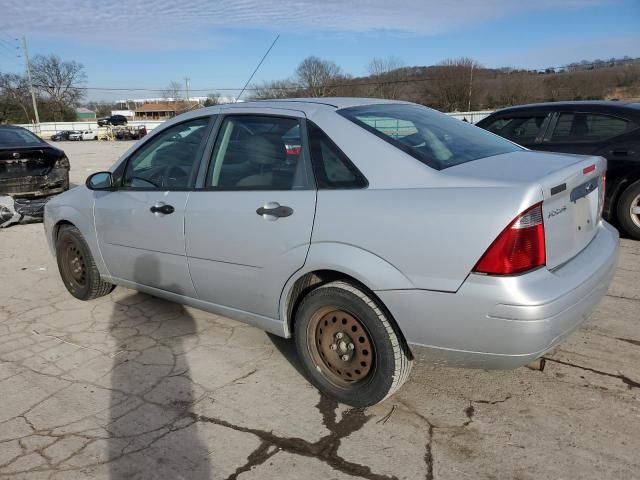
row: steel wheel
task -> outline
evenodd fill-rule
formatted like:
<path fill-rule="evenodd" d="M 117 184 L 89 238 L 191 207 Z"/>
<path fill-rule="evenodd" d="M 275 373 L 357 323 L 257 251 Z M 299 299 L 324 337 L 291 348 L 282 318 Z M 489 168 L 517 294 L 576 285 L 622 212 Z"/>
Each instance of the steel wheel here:
<path fill-rule="evenodd" d="M 358 382 L 365 381 L 374 367 L 374 345 L 364 326 L 359 322 L 355 316 L 343 310 L 330 307 L 325 307 L 316 312 L 309 323 L 307 331 L 308 344 L 311 356 L 324 375 L 336 386 L 346 387 Z"/>
<path fill-rule="evenodd" d="M 87 275 L 86 264 L 83 253 L 75 242 L 69 240 L 62 253 L 62 258 L 63 278 L 72 285 L 69 287 L 80 290 L 86 288 L 87 282 Z"/>
<path fill-rule="evenodd" d="M 639 194 L 633 198 L 630 205 L 629 211 L 630 217 L 633 223 L 640 229 L 640 194 Z"/>
<path fill-rule="evenodd" d="M 114 285 L 103 281 L 97 268 L 90 250 L 79 230 L 75 226 L 67 225 L 61 225 L 56 241 L 56 256 L 59 272 L 66 288 L 73 296 L 81 300 L 90 300 L 110 293 L 113 289 Z"/>
<path fill-rule="evenodd" d="M 386 315 L 383 307 L 357 286 L 340 280 L 321 285 L 307 293 L 299 306 L 295 316 L 294 335 L 300 360 L 309 380 L 325 395 L 338 401 L 356 407 L 364 407 L 378 403 L 396 391 L 408 377 L 412 363 L 409 350 L 403 340 L 397 334 L 391 319 Z"/>

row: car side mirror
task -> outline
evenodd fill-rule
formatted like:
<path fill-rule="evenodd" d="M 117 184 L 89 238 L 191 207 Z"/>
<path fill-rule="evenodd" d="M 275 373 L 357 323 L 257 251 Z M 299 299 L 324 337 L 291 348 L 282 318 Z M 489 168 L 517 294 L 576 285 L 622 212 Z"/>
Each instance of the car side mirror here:
<path fill-rule="evenodd" d="M 104 171 L 102 172 L 97 172 L 89 176 L 86 181 L 86 186 L 91 190 L 112 190 L 114 189 L 112 172 Z"/>

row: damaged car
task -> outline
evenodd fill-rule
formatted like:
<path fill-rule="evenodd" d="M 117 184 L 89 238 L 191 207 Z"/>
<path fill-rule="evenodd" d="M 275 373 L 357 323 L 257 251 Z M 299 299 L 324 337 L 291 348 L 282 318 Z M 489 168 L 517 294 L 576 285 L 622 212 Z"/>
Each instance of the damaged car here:
<path fill-rule="evenodd" d="M 69 161 L 63 151 L 50 145 L 31 132 L 23 128 L 15 126 L 1 125 L 0 130 L 0 227 L 4 227 L 20 221 L 26 218 L 42 218 L 44 210 L 44 205 L 52 195 L 68 190 L 69 186 Z"/>

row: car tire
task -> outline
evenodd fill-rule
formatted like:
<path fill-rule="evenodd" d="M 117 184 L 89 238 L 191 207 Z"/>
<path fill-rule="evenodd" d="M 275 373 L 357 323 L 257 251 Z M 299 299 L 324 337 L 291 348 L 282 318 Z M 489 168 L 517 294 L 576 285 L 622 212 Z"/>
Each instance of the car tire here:
<path fill-rule="evenodd" d="M 83 236 L 75 226 L 63 225 L 60 229 L 56 241 L 56 256 L 59 272 L 65 286 L 71 295 L 81 300 L 91 300 L 108 294 L 114 289 L 115 285 L 102 281 L 91 252 Z"/>
<path fill-rule="evenodd" d="M 342 403 L 361 408 L 379 403 L 397 391 L 408 378 L 413 362 L 410 352 L 389 314 L 367 293 L 360 288 L 344 281 L 335 281 L 316 288 L 305 296 L 297 310 L 294 326 L 294 333 L 297 351 L 309 380 L 321 393 Z"/>
<path fill-rule="evenodd" d="M 616 209 L 618 221 L 623 230 L 631 237 L 640 241 L 640 179 L 626 188 L 622 193 L 618 201 Z"/>

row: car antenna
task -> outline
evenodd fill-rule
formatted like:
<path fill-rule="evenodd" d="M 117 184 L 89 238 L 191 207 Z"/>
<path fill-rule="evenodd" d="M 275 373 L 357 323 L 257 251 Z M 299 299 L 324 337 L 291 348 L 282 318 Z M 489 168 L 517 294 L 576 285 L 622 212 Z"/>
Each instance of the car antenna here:
<path fill-rule="evenodd" d="M 245 84 L 242 89 L 239 95 L 235 99 L 234 103 L 237 103 L 243 93 L 260 67 L 263 62 L 266 58 L 272 49 L 279 38 L 281 34 L 278 34 L 258 64 Z"/>

